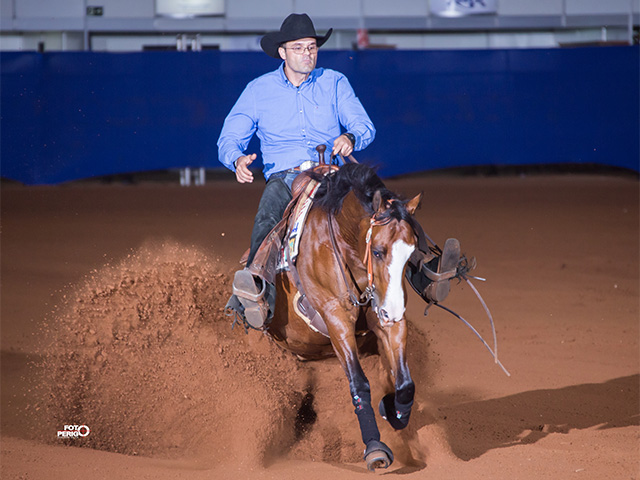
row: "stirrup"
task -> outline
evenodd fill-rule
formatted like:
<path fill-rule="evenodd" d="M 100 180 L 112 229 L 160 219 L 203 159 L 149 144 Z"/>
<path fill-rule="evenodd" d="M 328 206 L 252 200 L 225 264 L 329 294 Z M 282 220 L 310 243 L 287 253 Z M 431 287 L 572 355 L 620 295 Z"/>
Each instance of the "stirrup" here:
<path fill-rule="evenodd" d="M 264 326 L 268 313 L 268 305 L 264 298 L 266 289 L 266 282 L 262 279 L 262 288 L 259 290 L 254 279 L 254 277 L 248 269 L 244 269 L 236 272 L 234 277 L 233 288 L 233 292 L 238 298 L 244 309 L 244 315 L 248 323 L 253 327 L 260 330 Z"/>
<path fill-rule="evenodd" d="M 461 255 L 460 250 L 460 244 L 458 240 L 454 238 L 448 238 L 445 243 L 438 265 L 437 272 L 433 272 L 427 268 L 424 269 L 427 277 L 432 280 L 425 290 L 425 296 L 437 303 L 444 300 L 448 296 L 450 289 L 450 284 L 449 280 L 456 277 L 458 264 L 459 264 Z"/>

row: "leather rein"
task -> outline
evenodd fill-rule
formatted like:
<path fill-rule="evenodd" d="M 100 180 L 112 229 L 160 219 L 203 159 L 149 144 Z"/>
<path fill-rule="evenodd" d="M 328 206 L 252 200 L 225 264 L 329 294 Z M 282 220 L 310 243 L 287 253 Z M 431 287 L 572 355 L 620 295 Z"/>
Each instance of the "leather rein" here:
<path fill-rule="evenodd" d="M 390 217 L 382 219 L 378 218 L 377 212 L 371 216 L 369 227 L 365 237 L 366 245 L 365 256 L 363 262 L 367 270 L 367 277 L 368 285 L 358 298 L 353 291 L 348 281 L 344 266 L 346 262 L 343 257 L 337 244 L 333 223 L 333 216 L 327 212 L 328 223 L 332 248 L 350 301 L 353 306 L 364 306 L 374 299 L 375 286 L 373 277 L 372 250 L 372 242 L 371 242 L 373 227 L 386 225 L 392 221 Z M 390 203 L 396 199 L 391 199 Z"/>
<path fill-rule="evenodd" d="M 338 247 L 333 226 L 333 217 L 329 212 L 327 215 L 330 237 L 334 254 L 350 301 L 353 306 L 365 306 L 374 299 L 375 285 L 373 281 L 372 248 L 371 240 L 373 227 L 387 225 L 391 220 L 390 216 L 382 220 L 377 217 L 377 212 L 375 212 L 370 219 L 370 225 L 365 238 L 366 242 L 366 246 L 365 257 L 363 261 L 367 269 L 367 273 L 368 285 L 359 297 L 353 291 L 347 278 L 344 266 L 346 263 Z M 324 163 L 324 154 L 326 147 L 325 145 L 319 145 L 317 149 L 319 153 L 320 163 Z M 358 163 L 356 159 L 350 154 L 347 158 L 352 163 Z M 331 155 L 332 164 L 336 155 Z M 390 199 L 388 203 L 393 203 L 396 199 Z M 344 156 L 340 156 L 345 164 L 346 162 Z M 352 275 L 353 283 L 357 285 Z"/>

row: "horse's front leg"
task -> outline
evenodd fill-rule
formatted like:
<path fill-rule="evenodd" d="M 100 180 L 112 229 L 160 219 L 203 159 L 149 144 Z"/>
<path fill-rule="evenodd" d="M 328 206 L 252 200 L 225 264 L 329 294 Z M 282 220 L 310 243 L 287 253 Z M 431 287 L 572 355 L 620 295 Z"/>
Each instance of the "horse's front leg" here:
<path fill-rule="evenodd" d="M 349 322 L 341 322 L 341 328 L 330 328 L 332 344 L 337 356 L 341 363 L 348 379 L 351 396 L 360 427 L 362 439 L 366 447 L 364 457 L 368 469 L 373 471 L 377 468 L 387 468 L 393 461 L 393 455 L 391 449 L 380 440 L 380 433 L 377 425 L 373 408 L 371 404 L 371 394 L 370 385 L 358 359 L 354 328 Z"/>
<path fill-rule="evenodd" d="M 380 341 L 381 346 L 389 365 L 394 382 L 395 391 L 384 396 L 379 405 L 379 412 L 395 430 L 403 429 L 407 426 L 413 404 L 415 392 L 415 386 L 410 374 L 406 353 L 407 325 L 404 319 L 389 326 L 382 327 L 376 318 L 374 330 Z"/>

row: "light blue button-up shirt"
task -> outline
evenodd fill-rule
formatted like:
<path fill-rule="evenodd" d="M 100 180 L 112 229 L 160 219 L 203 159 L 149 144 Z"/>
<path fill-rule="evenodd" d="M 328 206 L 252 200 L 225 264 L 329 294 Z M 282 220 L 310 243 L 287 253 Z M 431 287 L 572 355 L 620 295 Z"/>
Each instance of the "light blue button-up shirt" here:
<path fill-rule="evenodd" d="M 316 147 L 320 144 L 327 145 L 326 161 L 328 161 L 334 140 L 342 133 L 341 126 L 356 137 L 354 149 L 359 152 L 372 142 L 375 136 L 375 128 L 344 74 L 330 69 L 316 68 L 299 87 L 295 87 L 286 77 L 283 63 L 278 70 L 263 75 L 249 83 L 225 120 L 218 143 L 219 160 L 228 168 L 235 172 L 234 161 L 243 155 L 254 132 L 260 139 L 265 178 L 269 178 L 271 174 L 295 167 L 308 160 L 319 161 Z"/>

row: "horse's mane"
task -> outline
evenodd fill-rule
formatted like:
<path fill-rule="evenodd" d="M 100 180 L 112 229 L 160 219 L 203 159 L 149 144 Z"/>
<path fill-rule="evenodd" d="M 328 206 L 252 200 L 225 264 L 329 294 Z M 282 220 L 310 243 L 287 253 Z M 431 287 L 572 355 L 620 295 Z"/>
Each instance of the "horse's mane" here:
<path fill-rule="evenodd" d="M 372 203 L 375 192 L 379 190 L 383 201 L 400 200 L 392 203 L 385 216 L 390 216 L 397 219 L 410 221 L 410 216 L 398 195 L 387 189 L 383 182 L 371 167 L 364 164 L 349 163 L 344 165 L 340 169 L 325 176 L 313 174 L 316 180 L 321 182 L 314 198 L 314 204 L 334 215 L 341 210 L 343 201 L 347 194 L 352 191 L 369 214 L 374 214 Z"/>

